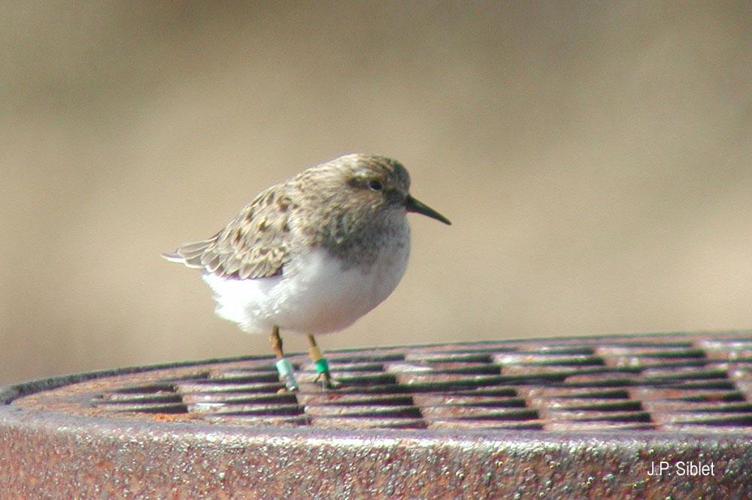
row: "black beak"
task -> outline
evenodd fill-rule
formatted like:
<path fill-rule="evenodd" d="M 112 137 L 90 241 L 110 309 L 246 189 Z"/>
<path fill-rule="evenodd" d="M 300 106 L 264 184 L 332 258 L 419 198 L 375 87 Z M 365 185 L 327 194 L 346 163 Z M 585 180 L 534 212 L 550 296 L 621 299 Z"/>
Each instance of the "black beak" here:
<path fill-rule="evenodd" d="M 451 222 L 445 217 L 433 209 L 426 205 L 409 195 L 408 195 L 405 201 L 405 207 L 408 212 L 413 212 L 422 214 L 442 222 L 448 225 L 451 225 Z"/>

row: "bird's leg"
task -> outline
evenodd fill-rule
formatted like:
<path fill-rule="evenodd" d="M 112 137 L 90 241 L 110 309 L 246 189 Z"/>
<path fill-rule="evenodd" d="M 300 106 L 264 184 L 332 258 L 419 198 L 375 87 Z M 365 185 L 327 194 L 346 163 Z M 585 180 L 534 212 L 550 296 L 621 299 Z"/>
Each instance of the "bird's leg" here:
<path fill-rule="evenodd" d="M 299 387 L 294 375 L 294 370 L 292 364 L 284 356 L 282 340 L 279 333 L 279 327 L 275 325 L 270 338 L 272 348 L 277 358 L 276 366 L 280 379 L 285 384 L 287 391 L 297 391 Z"/>
<path fill-rule="evenodd" d="M 316 368 L 317 374 L 315 381 L 321 381 L 322 387 L 324 389 L 331 389 L 340 384 L 338 384 L 334 381 L 332 379 L 327 359 L 323 357 L 318 347 L 315 339 L 313 335 L 308 335 L 309 345 L 309 354 L 310 358 L 314 363 Z"/>

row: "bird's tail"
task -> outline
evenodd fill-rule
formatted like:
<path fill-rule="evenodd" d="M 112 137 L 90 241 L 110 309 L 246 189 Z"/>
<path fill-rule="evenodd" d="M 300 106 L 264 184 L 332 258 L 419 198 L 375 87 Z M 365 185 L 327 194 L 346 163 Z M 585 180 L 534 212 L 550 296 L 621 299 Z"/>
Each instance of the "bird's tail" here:
<path fill-rule="evenodd" d="M 209 239 L 186 244 L 178 248 L 173 252 L 165 253 L 161 254 L 162 257 L 171 262 L 183 264 L 191 268 L 203 268 L 202 257 L 205 252 L 214 245 L 219 233 Z"/>
<path fill-rule="evenodd" d="M 173 253 L 163 253 L 162 252 L 161 257 L 170 262 L 179 263 L 185 264 L 185 257 L 182 256 L 175 252 L 171 252 Z"/>

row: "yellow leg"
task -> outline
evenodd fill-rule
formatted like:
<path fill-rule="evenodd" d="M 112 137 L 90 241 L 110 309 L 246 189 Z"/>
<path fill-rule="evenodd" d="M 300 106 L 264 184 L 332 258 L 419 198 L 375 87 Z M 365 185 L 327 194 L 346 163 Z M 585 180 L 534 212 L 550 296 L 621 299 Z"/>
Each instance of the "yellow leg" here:
<path fill-rule="evenodd" d="M 323 357 L 319 348 L 313 335 L 308 335 L 309 345 L 309 354 L 310 358 L 314 363 L 316 367 L 317 373 L 316 381 L 321 381 L 323 389 L 328 389 L 334 388 L 336 385 L 332 379 L 327 359 Z"/>
<path fill-rule="evenodd" d="M 282 339 L 279 333 L 279 327 L 275 325 L 270 338 L 272 348 L 277 358 L 276 367 L 281 381 L 285 384 L 286 388 L 281 390 L 294 391 L 300 389 L 295 378 L 292 364 L 284 356 Z"/>
<path fill-rule="evenodd" d="M 270 337 L 270 341 L 273 350 L 278 359 L 284 358 L 283 347 L 283 343 L 281 337 L 279 333 L 279 327 L 274 325 L 272 333 Z"/>

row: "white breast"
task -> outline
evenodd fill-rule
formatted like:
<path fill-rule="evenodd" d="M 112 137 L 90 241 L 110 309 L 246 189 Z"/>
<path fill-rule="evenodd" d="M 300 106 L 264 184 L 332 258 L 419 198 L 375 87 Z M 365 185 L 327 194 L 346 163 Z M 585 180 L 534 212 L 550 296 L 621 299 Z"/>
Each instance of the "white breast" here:
<path fill-rule="evenodd" d="M 250 333 L 270 333 L 273 326 L 277 324 L 282 330 L 308 334 L 330 333 L 347 327 L 387 298 L 396 287 L 404 274 L 409 256 L 409 227 L 405 221 L 403 234 L 382 247 L 374 264 L 367 269 L 362 269 L 356 266 L 343 270 L 342 262 L 323 249 L 317 249 L 297 257 L 286 266 L 282 276 L 250 280 L 226 279 L 208 274 L 204 275 L 204 279 L 213 290 L 218 304 L 216 311 L 219 316 L 238 323 L 243 330 Z"/>

